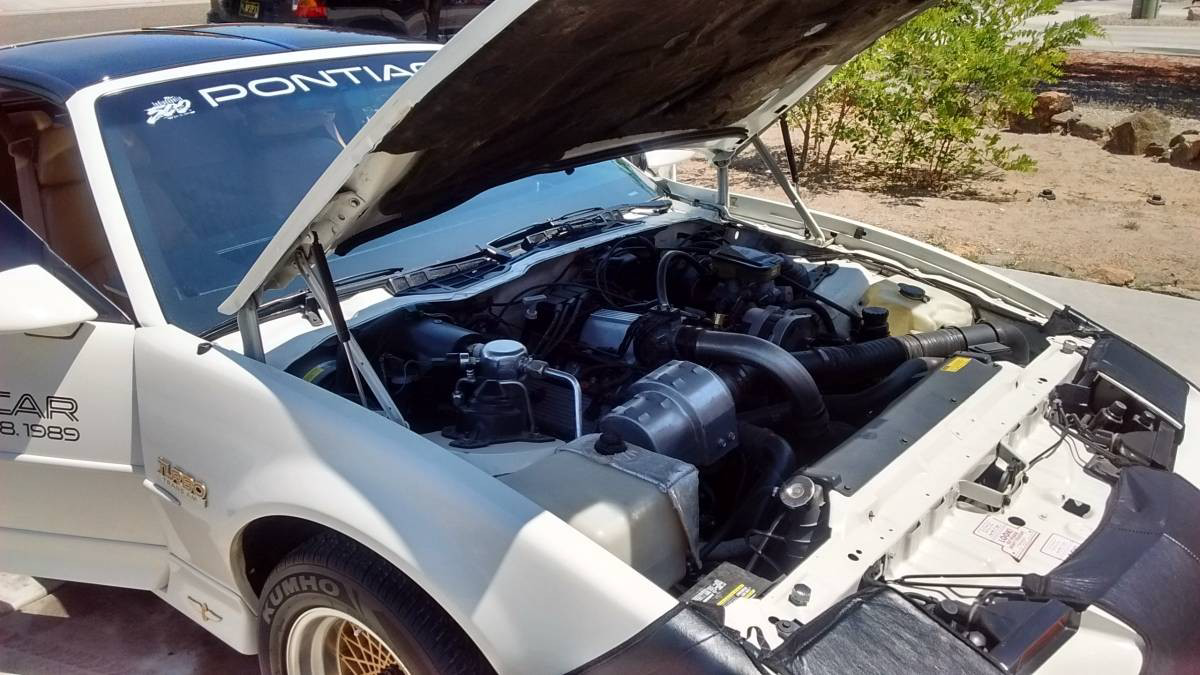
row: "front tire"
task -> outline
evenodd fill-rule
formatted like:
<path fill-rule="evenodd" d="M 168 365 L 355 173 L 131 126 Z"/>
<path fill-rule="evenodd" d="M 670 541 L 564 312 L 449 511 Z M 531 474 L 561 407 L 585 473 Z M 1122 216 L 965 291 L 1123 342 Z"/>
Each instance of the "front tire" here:
<path fill-rule="evenodd" d="M 490 665 L 457 624 L 418 586 L 383 559 L 356 542 L 330 532 L 311 539 L 287 555 L 269 575 L 259 601 L 259 664 L 263 675 L 455 675 L 493 672 Z"/>

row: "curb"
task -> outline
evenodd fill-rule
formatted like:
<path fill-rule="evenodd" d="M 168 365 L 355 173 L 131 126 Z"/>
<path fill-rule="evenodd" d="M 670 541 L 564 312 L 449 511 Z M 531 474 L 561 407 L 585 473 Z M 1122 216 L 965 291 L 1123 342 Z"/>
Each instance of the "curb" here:
<path fill-rule="evenodd" d="M 26 576 L 0 572 L 0 617 L 15 612 L 51 593 L 61 585 L 61 581 L 45 579 L 37 579 Z"/>

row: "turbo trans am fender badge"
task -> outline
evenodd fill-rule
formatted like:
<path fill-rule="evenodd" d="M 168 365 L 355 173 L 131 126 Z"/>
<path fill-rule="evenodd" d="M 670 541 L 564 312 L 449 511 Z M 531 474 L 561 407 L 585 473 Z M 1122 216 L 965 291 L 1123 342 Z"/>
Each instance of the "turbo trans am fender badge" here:
<path fill-rule="evenodd" d="M 168 485 L 177 492 L 188 497 L 202 506 L 207 507 L 207 487 L 205 482 L 200 481 L 177 466 L 172 465 L 166 458 L 158 457 L 158 473 Z"/>

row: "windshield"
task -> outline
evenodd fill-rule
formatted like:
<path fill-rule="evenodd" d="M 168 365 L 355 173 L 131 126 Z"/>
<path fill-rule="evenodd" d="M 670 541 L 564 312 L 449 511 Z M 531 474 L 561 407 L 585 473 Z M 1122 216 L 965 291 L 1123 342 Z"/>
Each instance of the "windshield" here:
<path fill-rule="evenodd" d="M 365 122 L 432 53 L 421 50 L 222 73 L 172 81 L 124 91 L 101 98 L 96 106 L 102 135 L 127 216 L 163 312 L 170 323 L 199 334 L 226 319 L 217 310 L 310 187 Z M 334 279 L 395 267 L 416 268 L 473 252 L 476 246 L 525 226 L 582 208 L 653 199 L 654 187 L 623 162 L 614 161 L 525 178 L 487 191 L 445 213 L 379 238 L 343 257 L 329 257 Z M 287 288 L 266 293 L 263 302 L 300 290 L 299 280 Z"/>

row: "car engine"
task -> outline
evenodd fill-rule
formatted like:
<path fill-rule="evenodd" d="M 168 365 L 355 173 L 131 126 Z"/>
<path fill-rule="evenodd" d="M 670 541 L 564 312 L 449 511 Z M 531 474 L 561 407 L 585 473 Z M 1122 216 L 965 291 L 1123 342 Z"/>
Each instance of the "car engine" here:
<path fill-rule="evenodd" d="M 751 574 L 780 577 L 810 554 L 828 535 L 830 491 L 852 493 L 890 458 L 863 447 L 861 435 L 889 434 L 881 410 L 905 404 L 929 411 L 928 426 L 954 406 L 940 369 L 951 358 L 971 377 L 955 378 L 955 387 L 986 381 L 996 360 L 1028 362 L 1030 347 L 1018 321 L 982 313 L 952 291 L 902 276 L 870 262 L 739 227 L 702 222 L 637 234 L 551 259 L 518 279 L 459 300 L 410 304 L 354 331 L 413 430 L 492 475 L 568 522 L 664 588 L 683 587 L 718 562 L 732 561 Z M 358 396 L 332 343 L 294 363 L 288 370 L 351 399 Z M 453 278 L 442 277 L 435 287 L 454 288 Z"/>

